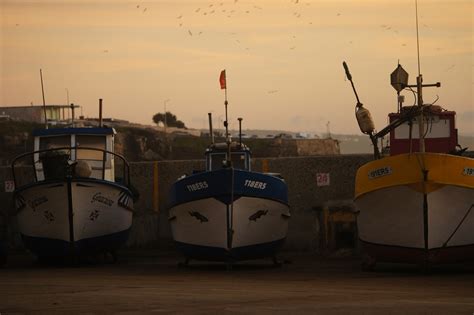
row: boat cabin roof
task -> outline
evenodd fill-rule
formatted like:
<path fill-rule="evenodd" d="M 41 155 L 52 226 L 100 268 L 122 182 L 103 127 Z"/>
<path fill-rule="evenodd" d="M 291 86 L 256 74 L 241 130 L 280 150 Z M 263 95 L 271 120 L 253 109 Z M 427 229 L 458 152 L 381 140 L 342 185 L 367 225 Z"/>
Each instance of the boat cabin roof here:
<path fill-rule="evenodd" d="M 206 150 L 206 169 L 209 171 L 220 169 L 225 167 L 223 162 L 226 160 L 228 150 L 227 143 L 214 143 L 209 146 Z M 251 153 L 249 148 L 244 144 L 237 142 L 231 142 L 230 147 L 232 166 L 237 169 L 250 170 L 251 167 L 250 160 Z"/>
<path fill-rule="evenodd" d="M 206 150 L 206 154 L 211 153 L 216 153 L 221 152 L 226 153 L 228 149 L 227 147 L 227 143 L 223 142 L 219 142 L 221 143 L 214 143 L 208 146 Z M 250 150 L 249 147 L 242 143 L 237 142 L 233 141 L 232 143 L 231 141 L 230 148 L 231 152 L 245 152 L 250 154 Z"/>
<path fill-rule="evenodd" d="M 46 136 L 69 135 L 77 134 L 86 135 L 112 135 L 116 134 L 115 128 L 104 128 L 94 127 L 90 128 L 82 127 L 76 128 L 70 127 L 72 128 L 62 128 L 42 129 L 38 129 L 33 131 L 33 136 L 36 137 Z"/>
<path fill-rule="evenodd" d="M 49 161 L 55 165 L 54 158 L 63 158 L 58 162 L 59 168 L 64 161 L 72 161 L 76 162 L 81 161 L 83 166 L 89 169 L 89 173 L 85 177 L 114 181 L 115 173 L 114 134 L 116 133 L 113 128 L 89 127 L 69 127 L 65 128 L 40 129 L 33 131 L 34 141 L 34 156 L 36 175 L 39 180 L 48 179 L 48 166 L 43 165 Z M 123 158 L 118 159 L 123 161 Z"/>

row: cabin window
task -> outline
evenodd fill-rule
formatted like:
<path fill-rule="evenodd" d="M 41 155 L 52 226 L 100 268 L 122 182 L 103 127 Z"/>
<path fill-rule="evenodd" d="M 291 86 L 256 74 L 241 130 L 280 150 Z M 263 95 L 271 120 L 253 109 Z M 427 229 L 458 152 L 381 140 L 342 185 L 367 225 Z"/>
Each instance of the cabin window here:
<path fill-rule="evenodd" d="M 247 169 L 246 164 L 246 157 L 245 153 L 241 153 L 240 152 L 236 153 L 231 153 L 232 161 L 232 166 L 237 169 Z M 223 167 L 223 162 L 226 158 L 226 154 L 224 153 L 219 153 L 215 154 L 211 154 L 211 170 L 215 170 L 220 169 Z"/>
<path fill-rule="evenodd" d="M 233 153 L 231 154 L 232 160 L 232 164 L 234 168 L 241 169 L 246 169 L 245 153 Z"/>
<path fill-rule="evenodd" d="M 223 162 L 225 159 L 226 154 L 222 154 L 224 153 L 220 154 L 211 154 L 211 168 L 209 169 L 214 170 L 221 169 L 223 165 Z"/>
<path fill-rule="evenodd" d="M 76 158 L 78 160 L 103 160 L 103 151 L 90 150 L 84 149 L 79 149 L 82 147 L 94 148 L 104 150 L 106 149 L 106 138 L 103 136 L 79 135 L 76 135 L 76 145 L 78 148 Z"/>
<path fill-rule="evenodd" d="M 429 115 L 424 117 L 425 138 L 446 138 L 450 137 L 451 124 L 449 119 L 442 119 L 438 116 Z M 395 129 L 395 139 L 409 139 L 410 135 L 409 124 L 410 123 L 406 122 Z M 419 128 L 418 123 L 416 119 L 414 119 L 412 125 L 412 138 L 415 139 L 419 138 Z"/>
<path fill-rule="evenodd" d="M 40 150 L 57 148 L 62 147 L 68 147 L 68 149 L 71 145 L 71 139 L 69 135 L 64 135 L 60 136 L 56 136 L 42 137 L 40 139 Z"/>

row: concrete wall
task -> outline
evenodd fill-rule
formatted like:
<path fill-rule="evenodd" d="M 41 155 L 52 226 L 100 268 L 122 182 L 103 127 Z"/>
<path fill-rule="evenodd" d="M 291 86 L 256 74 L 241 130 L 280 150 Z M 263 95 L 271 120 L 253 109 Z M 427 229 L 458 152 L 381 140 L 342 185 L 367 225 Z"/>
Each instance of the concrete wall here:
<path fill-rule="evenodd" d="M 252 169 L 256 171 L 267 171 L 281 173 L 287 182 L 289 189 L 289 200 L 292 214 L 287 241 L 285 246 L 287 250 L 308 251 L 318 251 L 320 247 L 320 226 L 318 209 L 322 208 L 324 204 L 340 200 L 349 200 L 353 199 L 355 173 L 358 167 L 371 160 L 371 155 L 336 155 L 325 156 L 282 158 L 253 159 Z M 171 248 L 173 245 L 171 241 L 171 233 L 167 218 L 168 192 L 172 184 L 177 178 L 186 173 L 191 174 L 193 169 L 204 169 L 204 160 L 191 160 L 187 161 L 172 161 L 131 163 L 131 182 L 140 193 L 140 197 L 135 206 L 136 212 L 128 245 L 134 247 L 148 247 Z M 11 169 L 4 167 L 0 167 L 0 213 L 13 213 L 12 193 L 4 193 L 4 182 L 11 179 Z M 8 238 L 12 247 L 22 246 L 18 235 L 14 216 L 10 216 Z M 316 177 L 317 173 L 329 174 L 329 185 L 318 187 Z M 25 168 L 21 177 L 28 177 L 29 170 Z"/>

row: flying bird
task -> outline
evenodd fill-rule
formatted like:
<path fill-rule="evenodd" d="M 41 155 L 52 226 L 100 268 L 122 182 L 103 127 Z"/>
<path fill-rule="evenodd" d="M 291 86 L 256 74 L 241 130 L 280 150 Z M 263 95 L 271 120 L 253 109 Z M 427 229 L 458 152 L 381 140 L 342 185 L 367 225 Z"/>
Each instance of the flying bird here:
<path fill-rule="evenodd" d="M 455 67 L 454 63 L 453 65 L 452 65 L 443 71 L 445 71 L 445 72 L 449 71 Z"/>

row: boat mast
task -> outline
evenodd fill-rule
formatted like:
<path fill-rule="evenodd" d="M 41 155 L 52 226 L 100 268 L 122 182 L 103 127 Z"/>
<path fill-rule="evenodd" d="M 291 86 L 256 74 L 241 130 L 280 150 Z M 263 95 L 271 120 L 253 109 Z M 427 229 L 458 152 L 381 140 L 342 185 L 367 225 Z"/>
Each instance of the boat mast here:
<path fill-rule="evenodd" d="M 45 124 L 45 129 L 48 129 L 47 117 L 46 110 L 45 98 L 43 82 L 42 71 L 42 69 L 40 69 L 40 73 L 41 85 L 42 90 L 43 108 Z"/>
<path fill-rule="evenodd" d="M 227 161 L 226 166 L 230 167 L 231 165 L 231 141 L 229 132 L 228 127 L 228 110 L 227 91 L 227 87 L 225 90 L 225 103 L 224 101 L 225 107 L 225 114 L 226 120 L 225 118 L 224 124 L 226 131 L 226 135 L 227 153 Z"/>
<path fill-rule="evenodd" d="M 241 147 L 242 145 L 242 128 L 241 130 L 242 122 L 243 118 L 238 117 L 240 118 L 238 118 L 239 124 L 239 141 Z"/>
<path fill-rule="evenodd" d="M 423 78 L 421 72 L 420 60 L 419 37 L 418 14 L 417 0 L 415 0 L 416 25 L 417 46 L 418 72 L 417 81 L 416 85 L 407 85 L 407 87 L 417 87 L 417 101 L 419 108 L 419 134 L 419 152 L 425 153 L 425 129 L 424 125 L 423 104 L 423 100 L 422 87 L 440 87 L 442 83 L 438 82 L 434 84 L 423 84 Z"/>
<path fill-rule="evenodd" d="M 214 144 L 214 138 L 212 122 L 212 113 L 209 112 L 208 114 L 209 122 L 209 130 L 210 134 L 211 144 Z"/>
<path fill-rule="evenodd" d="M 422 109 L 423 103 L 422 88 L 422 84 L 423 80 L 420 68 L 421 68 L 420 64 L 420 60 L 419 37 L 418 13 L 417 0 L 415 0 L 416 25 L 417 48 L 418 70 L 417 82 L 417 86 L 418 106 Z M 424 129 L 424 122 L 423 111 L 424 110 L 420 110 L 419 121 L 419 150 L 421 153 L 425 153 Z"/>
<path fill-rule="evenodd" d="M 221 71 L 220 78 L 219 78 L 221 89 L 225 89 L 225 119 L 224 124 L 226 132 L 227 155 L 226 163 L 225 167 L 230 167 L 231 165 L 231 141 L 229 132 L 228 127 L 228 107 L 227 92 L 226 75 L 226 71 L 225 69 Z"/>
<path fill-rule="evenodd" d="M 103 102 L 102 98 L 100 98 L 99 101 L 99 127 L 102 128 L 103 126 L 102 110 L 103 106 L 102 102 Z"/>

